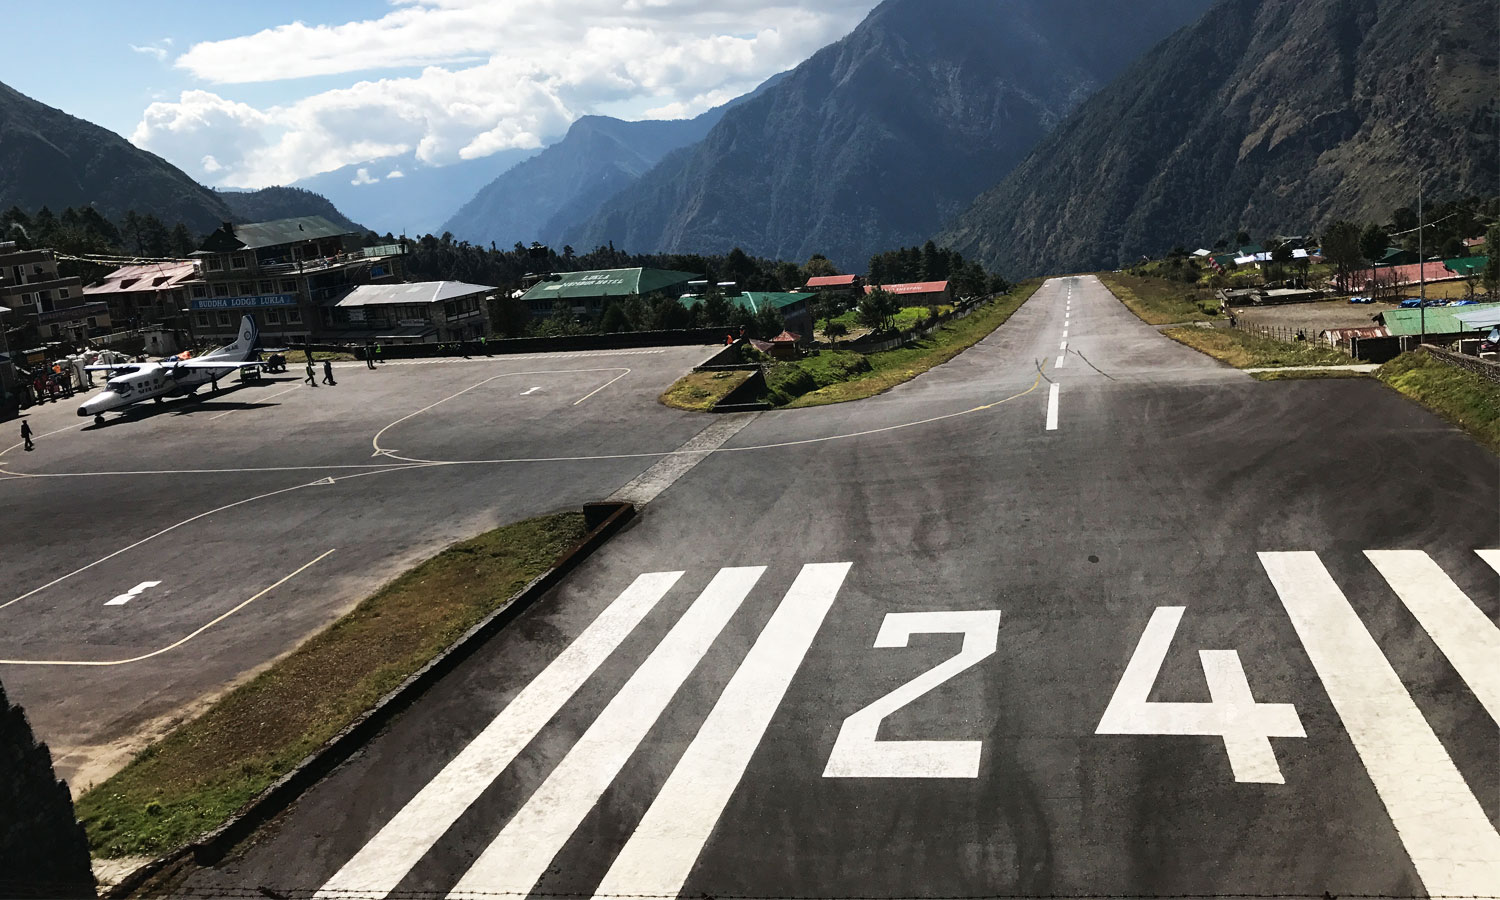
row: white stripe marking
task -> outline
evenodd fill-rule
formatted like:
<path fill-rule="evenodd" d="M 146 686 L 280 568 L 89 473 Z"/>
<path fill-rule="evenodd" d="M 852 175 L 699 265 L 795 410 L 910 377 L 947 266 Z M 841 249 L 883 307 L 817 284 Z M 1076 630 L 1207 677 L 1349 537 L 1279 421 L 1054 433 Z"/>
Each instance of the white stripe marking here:
<path fill-rule="evenodd" d="M 596 890 L 595 897 L 643 895 L 677 897 L 738 784 L 849 571 L 850 563 L 805 566 L 608 872 Z"/>
<path fill-rule="evenodd" d="M 1259 553 L 1262 562 L 1421 879 L 1430 895 L 1488 896 L 1500 885 L 1500 836 L 1370 634 L 1314 552 Z"/>
<path fill-rule="evenodd" d="M 750 423 L 755 416 L 733 415 L 711 424 L 671 455 L 660 460 L 609 498 L 613 502 L 628 502 L 640 507 L 647 505 L 678 480 L 726 443 Z"/>
<path fill-rule="evenodd" d="M 1437 645 L 1494 720 L 1500 724 L 1500 629 L 1462 591 L 1425 552 L 1418 551 L 1367 551 L 1366 555 Z"/>
<path fill-rule="evenodd" d="M 613 379 L 586 395 L 575 403 L 574 406 L 579 405 L 603 391 L 631 373 L 628 369 L 620 375 Z"/>
<path fill-rule="evenodd" d="M 1067 357 L 1066 353 L 1058 356 L 1054 368 L 1056 369 L 1061 368 L 1065 365 Z"/>
<path fill-rule="evenodd" d="M 141 594 L 148 589 L 160 585 L 161 581 L 146 581 L 139 584 L 127 592 L 117 596 L 106 602 L 105 606 L 121 606 L 127 604 L 133 599 Z"/>
<path fill-rule="evenodd" d="M 541 390 L 541 387 L 537 386 L 533 387 L 526 391 L 521 393 L 520 396 L 530 396 L 536 393 Z"/>
<path fill-rule="evenodd" d="M 1063 340 L 1060 345 L 1060 350 L 1065 351 L 1068 349 L 1068 341 Z"/>
<path fill-rule="evenodd" d="M 762 575 L 765 567 L 723 569 L 617 694 L 560 763 L 475 862 L 449 894 L 456 897 L 505 894 L 528 895 L 551 862 L 614 779 Z"/>
<path fill-rule="evenodd" d="M 1059 405 L 1060 385 L 1054 383 L 1051 387 L 1047 410 L 1046 431 L 1057 431 L 1059 426 Z"/>
<path fill-rule="evenodd" d="M 1064 331 L 1063 332 L 1063 338 L 1066 339 L 1069 335 L 1069 330 L 1065 327 Z"/>
<path fill-rule="evenodd" d="M 359 895 L 382 896 L 390 892 L 542 729 L 681 578 L 682 572 L 643 574 L 507 705 L 505 709 L 314 895 L 319 898 Z"/>

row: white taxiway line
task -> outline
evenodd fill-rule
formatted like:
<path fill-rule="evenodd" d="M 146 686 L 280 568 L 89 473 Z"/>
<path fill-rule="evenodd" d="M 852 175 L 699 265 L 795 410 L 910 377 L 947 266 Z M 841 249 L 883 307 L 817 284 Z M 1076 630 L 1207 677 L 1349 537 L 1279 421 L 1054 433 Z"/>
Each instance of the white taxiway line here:
<path fill-rule="evenodd" d="M 790 684 L 833 603 L 852 563 L 806 565 L 742 662 L 662 788 L 596 890 L 595 897 L 646 896 L 677 897 L 746 770 Z"/>
<path fill-rule="evenodd" d="M 331 549 L 271 585 L 177 641 L 158 650 L 128 659 L 108 661 L 21 660 L 0 659 L 0 665 L 66 667 L 112 667 L 141 662 L 164 654 L 184 645 L 245 608 L 337 551 Z"/>
<path fill-rule="evenodd" d="M 581 405 L 582 403 L 598 394 L 630 374 L 632 371 L 627 369 L 620 375 L 585 396 L 576 402 L 573 406 Z"/>
<path fill-rule="evenodd" d="M 722 569 L 610 702 L 543 783 L 512 818 L 453 888 L 448 897 L 483 896 L 498 894 L 527 895 L 623 767 L 765 571 L 764 567 Z"/>
<path fill-rule="evenodd" d="M 1054 368 L 1057 369 L 1064 367 L 1067 357 L 1065 353 L 1058 356 Z"/>
<path fill-rule="evenodd" d="M 301 383 L 296 386 L 285 389 L 272 395 L 262 398 L 258 398 L 258 402 L 265 402 L 292 392 L 301 388 Z M 230 410 L 211 417 L 207 421 L 214 421 L 242 410 Z"/>
<path fill-rule="evenodd" d="M 1051 385 L 1046 417 L 1046 431 L 1056 431 L 1059 427 L 1059 407 L 1060 385 L 1055 383 Z"/>
<path fill-rule="evenodd" d="M 1484 896 L 1493 894 L 1500 881 L 1500 835 L 1373 638 L 1315 552 L 1259 553 L 1259 557 L 1326 691 L 1374 785 L 1427 892 L 1435 896 Z"/>
<path fill-rule="evenodd" d="M 313 896 L 317 899 L 388 895 L 423 857 L 589 679 L 680 579 L 683 572 L 642 574 L 503 709 L 500 714 Z"/>

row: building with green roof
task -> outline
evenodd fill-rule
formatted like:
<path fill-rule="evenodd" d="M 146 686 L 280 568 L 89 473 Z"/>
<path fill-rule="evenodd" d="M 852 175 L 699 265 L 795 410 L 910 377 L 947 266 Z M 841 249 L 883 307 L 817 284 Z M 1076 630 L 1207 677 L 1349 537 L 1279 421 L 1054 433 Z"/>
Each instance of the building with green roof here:
<path fill-rule="evenodd" d="M 1475 256 L 1444 260 L 1444 266 L 1449 270 L 1462 277 L 1483 273 L 1488 264 L 1488 256 Z"/>
<path fill-rule="evenodd" d="M 1425 309 L 1425 333 L 1432 335 L 1455 335 L 1471 333 L 1476 330 L 1470 327 L 1456 317 L 1460 313 L 1466 314 L 1490 310 L 1500 310 L 1500 303 L 1481 303 L 1467 306 L 1433 307 Z M 1396 309 L 1381 313 L 1378 318 L 1392 336 L 1409 336 L 1423 333 L 1423 309 Z"/>
<path fill-rule="evenodd" d="M 630 269 L 600 270 L 554 274 L 546 277 L 526 292 L 521 298 L 533 315 L 541 317 L 550 316 L 558 302 L 569 304 L 576 315 L 599 316 L 609 301 L 659 292 L 672 297 L 680 297 L 690 282 L 700 279 L 700 275 L 661 269 L 634 268 Z"/>

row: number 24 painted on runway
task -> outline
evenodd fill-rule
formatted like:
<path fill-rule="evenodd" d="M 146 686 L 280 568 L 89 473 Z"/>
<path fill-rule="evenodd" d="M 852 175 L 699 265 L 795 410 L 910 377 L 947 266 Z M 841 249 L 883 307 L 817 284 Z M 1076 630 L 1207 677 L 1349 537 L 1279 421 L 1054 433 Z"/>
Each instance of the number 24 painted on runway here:
<path fill-rule="evenodd" d="M 878 649 L 907 647 L 912 634 L 963 634 L 963 643 L 959 653 L 845 719 L 824 771 L 824 778 L 977 778 L 983 746 L 981 741 L 877 741 L 879 724 L 887 717 L 997 652 L 1000 611 L 948 611 L 887 614 L 873 646 Z"/>

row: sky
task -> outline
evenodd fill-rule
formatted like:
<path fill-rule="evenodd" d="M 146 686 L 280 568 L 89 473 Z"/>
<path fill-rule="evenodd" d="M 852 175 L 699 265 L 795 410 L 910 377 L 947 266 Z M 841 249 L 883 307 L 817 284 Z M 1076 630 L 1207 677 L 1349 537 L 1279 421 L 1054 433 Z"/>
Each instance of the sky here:
<path fill-rule="evenodd" d="M 607 114 L 629 119 L 689 117 L 747 92 L 849 32 L 876 4 L 876 0 L 322 0 L 190 3 L 174 0 L 62 0 L 52 3 L 6 4 L 9 35 L 0 80 L 26 95 L 108 128 L 215 187 L 258 188 L 376 159 L 414 154 L 417 164 L 438 166 L 555 141 L 582 114 Z"/>

